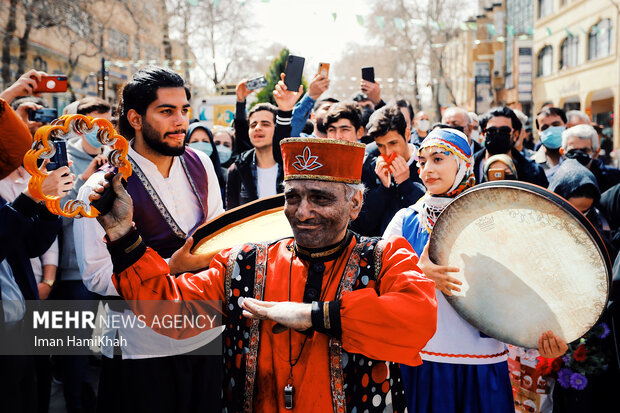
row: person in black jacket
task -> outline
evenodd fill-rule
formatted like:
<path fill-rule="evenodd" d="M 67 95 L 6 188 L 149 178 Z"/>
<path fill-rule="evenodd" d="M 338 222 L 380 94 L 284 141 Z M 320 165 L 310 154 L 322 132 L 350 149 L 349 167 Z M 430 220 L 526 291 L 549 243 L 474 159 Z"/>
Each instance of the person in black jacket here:
<path fill-rule="evenodd" d="M 525 158 L 519 151 L 514 148 L 514 144 L 517 140 L 522 127 L 522 123 L 514 112 L 509 107 L 497 107 L 484 114 L 480 119 L 480 125 L 485 141 L 485 148 L 474 154 L 474 174 L 478 183 L 483 182 L 484 168 L 487 159 L 491 156 L 501 154 L 505 154 L 511 157 L 514 163 L 517 174 L 516 179 L 522 181 L 538 185 L 546 188 L 548 185 L 548 181 L 544 171 L 541 167 L 532 161 Z"/>
<path fill-rule="evenodd" d="M 367 189 L 362 209 L 358 218 L 351 223 L 351 228 L 362 235 L 373 236 L 381 236 L 396 212 L 413 204 L 424 195 L 425 189 L 418 175 L 418 170 L 415 160 L 415 148 L 409 144 L 410 131 L 407 127 L 406 121 L 402 112 L 396 104 L 389 104 L 373 113 L 368 124 L 368 136 L 372 138 L 378 150 L 368 154 L 363 165 L 362 180 Z"/>

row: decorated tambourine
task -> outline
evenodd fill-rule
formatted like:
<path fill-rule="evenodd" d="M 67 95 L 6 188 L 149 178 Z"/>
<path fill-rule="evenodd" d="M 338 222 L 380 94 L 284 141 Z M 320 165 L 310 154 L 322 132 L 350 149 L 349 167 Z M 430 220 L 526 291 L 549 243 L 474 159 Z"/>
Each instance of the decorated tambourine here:
<path fill-rule="evenodd" d="M 39 128 L 35 134 L 32 149 L 27 152 L 24 158 L 24 167 L 31 175 L 28 185 L 29 190 L 32 196 L 40 201 L 44 201 L 49 211 L 60 216 L 77 218 L 84 217 L 93 218 L 100 215 L 100 211 L 93 205 L 88 205 L 80 200 L 70 200 L 61 207 L 60 203 L 61 197 L 45 195 L 42 190 L 42 184 L 49 174 L 40 170 L 37 164 L 37 160 L 49 159 L 55 156 L 57 152 L 57 146 L 53 142 L 62 142 L 73 136 L 80 135 L 97 131 L 97 139 L 103 145 L 112 148 L 108 155 L 108 163 L 116 168 L 125 180 L 131 175 L 132 171 L 131 165 L 127 159 L 129 145 L 126 139 L 117 133 L 109 121 L 76 114 L 63 116 L 49 124 Z"/>

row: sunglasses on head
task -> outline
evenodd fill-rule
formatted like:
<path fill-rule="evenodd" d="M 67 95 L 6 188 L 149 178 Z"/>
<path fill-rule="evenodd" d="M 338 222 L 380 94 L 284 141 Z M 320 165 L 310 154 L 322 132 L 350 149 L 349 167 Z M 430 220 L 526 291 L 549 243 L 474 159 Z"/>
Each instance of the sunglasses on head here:
<path fill-rule="evenodd" d="M 512 128 L 507 126 L 504 126 L 500 127 L 490 127 L 485 129 L 486 134 L 499 134 L 497 133 L 509 134 L 512 132 Z"/>

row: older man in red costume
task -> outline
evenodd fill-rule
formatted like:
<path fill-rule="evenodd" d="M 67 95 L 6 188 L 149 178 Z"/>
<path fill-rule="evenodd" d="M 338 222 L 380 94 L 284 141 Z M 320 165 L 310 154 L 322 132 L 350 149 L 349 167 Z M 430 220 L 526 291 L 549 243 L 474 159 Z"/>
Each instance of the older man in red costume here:
<path fill-rule="evenodd" d="M 403 238 L 384 240 L 362 237 L 348 230 L 349 221 L 357 217 L 363 200 L 363 188 L 360 184 L 364 145 L 334 140 L 304 138 L 283 140 L 282 145 L 285 180 L 285 213 L 295 237 L 263 244 L 250 244 L 221 251 L 212 261 L 209 270 L 173 277 L 165 261 L 143 243 L 132 225 L 131 200 L 117 177 L 102 186 L 112 186 L 118 197 L 111 212 L 98 219 L 104 228 L 115 271 L 113 281 L 120 295 L 129 300 L 222 300 L 224 316 L 224 363 L 223 404 L 229 412 L 244 411 L 272 412 L 293 409 L 301 412 L 378 411 L 387 408 L 401 413 L 406 407 L 398 362 L 415 366 L 421 363 L 419 352 L 435 332 L 437 315 L 434 283 L 422 275 L 417 265 L 418 258 Z"/>

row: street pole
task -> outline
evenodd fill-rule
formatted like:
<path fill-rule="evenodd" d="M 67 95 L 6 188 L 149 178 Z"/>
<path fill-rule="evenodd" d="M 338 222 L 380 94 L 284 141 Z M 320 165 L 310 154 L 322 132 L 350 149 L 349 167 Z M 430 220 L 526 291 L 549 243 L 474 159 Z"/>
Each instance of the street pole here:
<path fill-rule="evenodd" d="M 101 59 L 101 83 L 100 81 L 102 95 L 101 93 L 101 95 L 102 99 L 106 100 L 105 81 L 105 59 L 103 56 Z"/>

